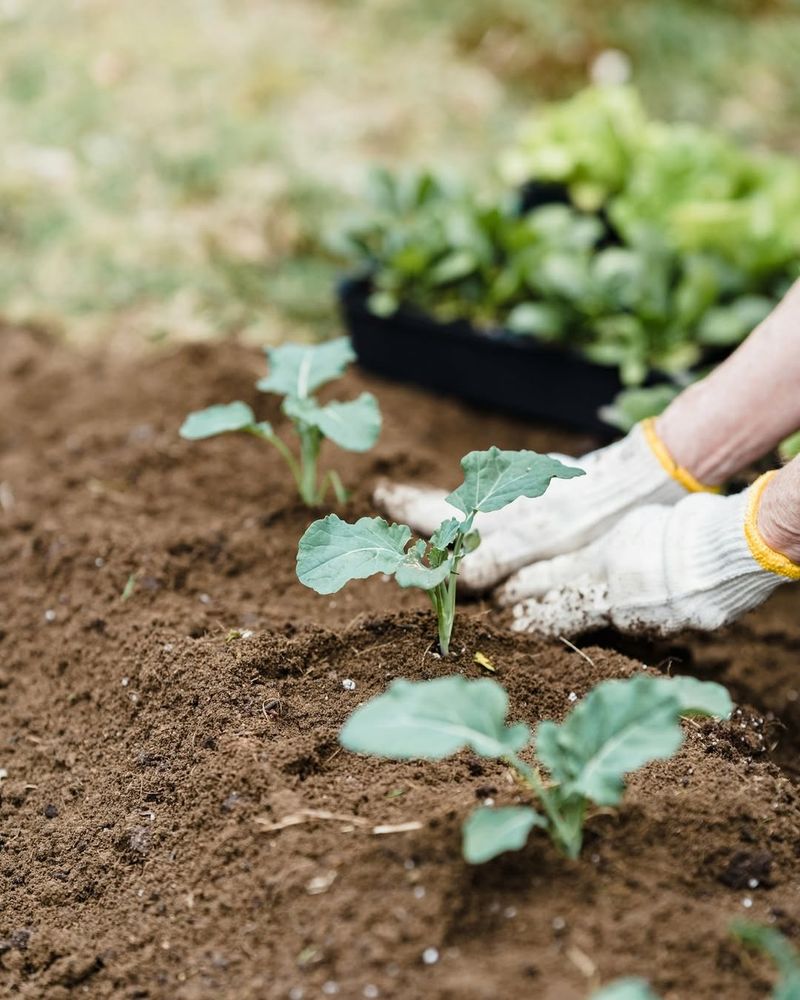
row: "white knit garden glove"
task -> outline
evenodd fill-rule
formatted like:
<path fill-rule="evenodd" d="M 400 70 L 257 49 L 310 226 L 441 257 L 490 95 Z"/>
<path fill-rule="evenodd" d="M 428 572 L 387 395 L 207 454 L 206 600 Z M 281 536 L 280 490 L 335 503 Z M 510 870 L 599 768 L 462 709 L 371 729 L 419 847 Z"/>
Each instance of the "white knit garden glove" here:
<path fill-rule="evenodd" d="M 554 635 L 570 635 L 607 626 L 626 632 L 667 634 L 686 628 L 714 630 L 761 603 L 781 582 L 800 579 L 800 567 L 766 545 L 757 528 L 758 508 L 763 490 L 774 473 L 767 473 L 747 490 L 728 498 L 701 493 L 688 496 L 672 507 L 650 505 L 631 512 L 606 535 L 581 550 L 530 566 L 513 575 L 495 594 L 501 605 L 513 605 L 516 629 Z"/>
<path fill-rule="evenodd" d="M 585 476 L 569 480 L 552 480 L 544 496 L 534 499 L 520 498 L 502 510 L 477 516 L 475 523 L 482 540 L 477 550 L 464 558 L 458 583 L 467 590 L 480 591 L 493 586 L 521 567 L 580 548 L 604 534 L 631 510 L 646 504 L 672 505 L 687 496 L 688 492 L 706 489 L 687 472 L 675 465 L 656 434 L 653 421 L 644 421 L 618 442 L 578 459 L 558 455 L 554 456 L 587 472 Z M 381 484 L 375 491 L 374 502 L 394 520 L 405 523 L 422 534 L 430 535 L 443 520 L 453 516 L 453 508 L 444 501 L 447 491 L 402 484 Z"/>

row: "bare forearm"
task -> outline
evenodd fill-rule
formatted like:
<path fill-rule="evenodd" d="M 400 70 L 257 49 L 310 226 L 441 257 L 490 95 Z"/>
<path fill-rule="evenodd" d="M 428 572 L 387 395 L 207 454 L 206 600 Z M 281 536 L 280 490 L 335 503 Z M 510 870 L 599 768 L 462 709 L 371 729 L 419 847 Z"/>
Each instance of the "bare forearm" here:
<path fill-rule="evenodd" d="M 704 484 L 717 485 L 768 451 L 789 434 L 800 428 L 800 284 L 799 280 L 772 313 L 729 358 L 704 380 L 688 388 L 674 401 L 657 422 L 658 434 L 676 462 Z"/>

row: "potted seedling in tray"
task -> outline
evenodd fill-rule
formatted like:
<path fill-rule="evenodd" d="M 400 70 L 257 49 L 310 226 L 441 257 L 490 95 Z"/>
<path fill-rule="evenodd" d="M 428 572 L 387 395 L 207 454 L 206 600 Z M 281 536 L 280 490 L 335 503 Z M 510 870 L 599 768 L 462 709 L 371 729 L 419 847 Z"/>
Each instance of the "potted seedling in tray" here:
<path fill-rule="evenodd" d="M 212 406 L 189 414 L 180 430 L 180 435 L 187 440 L 199 440 L 225 433 L 237 432 L 250 434 L 272 444 L 284 458 L 304 503 L 311 508 L 320 504 L 331 487 L 339 502 L 345 502 L 347 495 L 338 473 L 330 469 L 322 476 L 317 469 L 321 443 L 327 438 L 345 450 L 357 452 L 367 451 L 373 446 L 380 432 L 381 418 L 376 398 L 370 393 L 364 392 L 354 400 L 343 402 L 335 401 L 322 405 L 313 397 L 315 391 L 342 374 L 355 355 L 348 339 L 339 338 L 317 346 L 290 344 L 266 349 L 270 372 L 256 383 L 259 390 L 283 396 L 282 411 L 291 423 L 299 441 L 299 448 L 294 452 L 269 423 L 257 420 L 251 406 L 241 401 Z"/>
<path fill-rule="evenodd" d="M 474 527 L 475 515 L 501 509 L 520 497 L 537 497 L 543 494 L 553 478 L 569 479 L 583 474 L 582 470 L 567 466 L 554 458 L 531 451 L 505 451 L 493 447 L 486 451 L 472 451 L 461 460 L 465 481 L 445 499 L 461 515 L 446 519 L 428 539 L 417 539 L 412 545 L 412 529 L 404 524 L 390 524 L 381 517 L 364 517 L 351 524 L 332 514 L 311 524 L 300 540 L 297 557 L 297 575 L 301 582 L 321 594 L 334 593 L 351 580 L 366 578 L 379 573 L 394 575 L 400 587 L 417 587 L 427 592 L 437 617 L 439 650 L 442 656 L 448 655 L 454 622 L 457 581 L 461 560 L 479 545 L 480 537 Z"/>
<path fill-rule="evenodd" d="M 686 677 L 668 678 L 641 673 L 631 678 L 607 680 L 597 685 L 575 706 L 563 722 L 542 721 L 536 730 L 534 763 L 530 763 L 521 756 L 531 741 L 531 731 L 525 723 L 506 724 L 508 697 L 503 687 L 493 679 L 468 680 L 459 674 L 416 683 L 397 679 L 386 692 L 357 707 L 340 732 L 340 743 L 349 750 L 391 759 L 444 759 L 467 747 L 479 756 L 502 760 L 513 769 L 522 787 L 538 801 L 541 811 L 528 804 L 499 807 L 478 806 L 463 824 L 463 857 L 472 864 L 483 863 L 506 851 L 521 849 L 533 828 L 542 828 L 566 857 L 577 858 L 582 847 L 584 823 L 592 807 L 616 807 L 624 795 L 625 775 L 652 761 L 673 757 L 683 741 L 680 717 L 694 715 L 728 718 L 733 706 L 723 686 Z"/>

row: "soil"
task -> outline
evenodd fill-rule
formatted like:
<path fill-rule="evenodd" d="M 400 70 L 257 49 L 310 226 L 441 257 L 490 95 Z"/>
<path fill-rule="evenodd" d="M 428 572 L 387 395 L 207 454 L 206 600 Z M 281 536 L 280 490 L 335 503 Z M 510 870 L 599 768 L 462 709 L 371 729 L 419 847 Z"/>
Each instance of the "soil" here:
<path fill-rule="evenodd" d="M 139 358 L 77 355 L 39 332 L 6 328 L 0 332 L 0 763 L 0 996 L 50 1000 L 76 997 L 175 1000 L 352 997 L 578 1000 L 616 975 L 643 974 L 663 998 L 749 1000 L 767 995 L 773 970 L 733 942 L 726 928 L 737 915 L 771 923 L 800 940 L 800 676 L 800 591 L 786 587 L 763 608 L 721 632 L 656 645 L 609 635 L 590 637 L 577 652 L 561 642 L 513 634 L 487 603 L 466 604 L 458 619 L 451 663 L 433 656 L 434 626 L 424 596 L 376 579 L 323 598 L 298 585 L 293 569 L 296 541 L 312 516 L 294 498 L 276 454 L 255 439 L 181 442 L 176 431 L 186 411 L 216 401 L 246 398 L 264 418 L 279 420 L 276 406 L 251 388 L 264 358 L 234 345 L 183 348 Z M 336 734 L 349 711 L 397 677 L 430 678 L 451 670 L 478 677 L 477 651 L 491 658 L 510 694 L 512 719 L 558 718 L 597 681 L 648 668 L 688 672 L 725 682 L 742 705 L 730 723 L 688 724 L 681 753 L 632 776 L 622 808 L 593 815 L 581 859 L 566 861 L 537 833 L 524 849 L 477 868 L 460 860 L 459 822 L 479 799 L 514 802 L 522 795 L 503 766 L 464 754 L 439 764 L 378 762 L 341 751 Z M 368 456 L 334 456 L 354 494 L 347 515 L 370 512 L 370 490 L 379 475 L 454 485 L 463 452 L 488 445 L 581 451 L 592 442 L 497 417 L 354 374 L 345 379 L 347 395 L 367 386 L 378 393 L 386 419 L 380 445 Z M 374 826 L 419 823 L 407 832 L 375 834 Z"/>

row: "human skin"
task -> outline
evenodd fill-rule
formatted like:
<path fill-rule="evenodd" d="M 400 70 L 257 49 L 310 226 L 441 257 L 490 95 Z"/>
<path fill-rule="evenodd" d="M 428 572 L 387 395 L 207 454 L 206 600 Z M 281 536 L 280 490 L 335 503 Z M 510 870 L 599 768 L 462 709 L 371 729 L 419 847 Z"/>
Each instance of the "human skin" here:
<path fill-rule="evenodd" d="M 781 302 L 734 353 L 703 380 L 687 388 L 656 421 L 657 432 L 673 459 L 701 482 L 710 486 L 720 485 L 737 472 L 775 447 L 783 438 L 800 428 L 800 281 L 796 282 Z M 758 527 L 768 545 L 795 562 L 800 562 L 800 462 L 796 459 L 774 476 L 764 493 L 759 513 Z"/>

